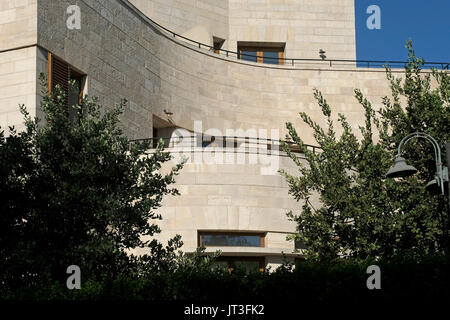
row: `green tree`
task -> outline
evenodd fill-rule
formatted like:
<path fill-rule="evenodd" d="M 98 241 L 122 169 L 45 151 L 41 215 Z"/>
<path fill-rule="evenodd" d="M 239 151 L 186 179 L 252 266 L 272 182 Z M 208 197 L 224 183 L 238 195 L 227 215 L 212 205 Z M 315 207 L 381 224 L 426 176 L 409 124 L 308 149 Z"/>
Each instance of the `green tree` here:
<path fill-rule="evenodd" d="M 320 92 L 316 89 L 314 95 L 327 121 L 327 128 L 322 128 L 305 113 L 300 113 L 302 120 L 313 129 L 315 139 L 322 150 L 315 154 L 308 150 L 291 123 L 286 123 L 290 136 L 306 157 L 306 164 L 301 163 L 286 143 L 283 148 L 297 165 L 300 175 L 296 176 L 280 171 L 287 179 L 292 196 L 303 204 L 299 213 L 289 212 L 287 216 L 298 224 L 295 239 L 303 242 L 307 247 L 307 255 L 312 259 L 327 260 L 339 257 L 374 258 L 407 255 L 415 256 L 445 251 L 449 246 L 449 211 L 446 196 L 431 196 L 425 188 L 426 183 L 434 176 L 435 164 L 433 149 L 426 141 L 412 141 L 407 144 L 403 153 L 408 162 L 420 170 L 418 174 L 400 181 L 385 178 L 385 174 L 392 164 L 400 140 L 409 133 L 418 131 L 428 133 L 437 139 L 445 155 L 445 142 L 450 140 L 450 78 L 448 72 L 433 70 L 431 74 L 421 72 L 425 61 L 417 58 L 409 40 L 407 47 L 410 55 L 405 68 L 404 78 L 395 77 L 390 68 L 385 67 L 393 97 L 384 97 L 382 109 L 377 112 L 359 90 L 355 89 L 355 96 L 365 112 L 365 125 L 359 127 L 362 139 L 358 139 L 344 115 L 338 113 L 338 122 L 342 129 L 342 134 L 337 134 L 331 116 L 331 108 Z M 319 195 L 319 204 L 313 205 L 310 199 L 313 194 Z"/>
<path fill-rule="evenodd" d="M 13 288 L 25 284 L 30 285 L 44 281 L 65 280 L 67 267 L 74 264 L 80 266 L 83 278 L 105 275 L 114 276 L 120 273 L 133 272 L 139 268 L 138 262 L 155 263 L 155 259 L 162 259 L 181 246 L 180 237 L 173 239 L 168 247 L 164 248 L 157 241 L 144 241 L 142 236 L 151 236 L 160 231 L 154 221 L 162 217 L 154 212 L 160 205 L 164 195 L 176 195 L 179 191 L 170 187 L 183 164 L 176 165 L 166 174 L 161 173 L 161 166 L 172 157 L 163 151 L 161 143 L 153 153 L 147 153 L 151 143 L 145 141 L 133 143 L 123 135 L 119 125 L 119 117 L 127 101 L 123 101 L 114 110 L 104 112 L 96 99 L 85 98 L 80 105 L 74 107 L 77 111 L 77 117 L 71 117 L 65 105 L 65 96 L 58 87 L 50 97 L 44 90 L 41 107 L 45 115 L 45 121 L 31 118 L 23 105 L 20 109 L 25 117 L 26 130 L 19 132 L 10 127 L 8 136 L 0 132 L 0 254 L 0 285 Z M 127 250 L 140 247 L 148 248 L 148 255 L 143 259 L 127 254 Z M 44 88 L 45 78 L 41 75 Z"/>

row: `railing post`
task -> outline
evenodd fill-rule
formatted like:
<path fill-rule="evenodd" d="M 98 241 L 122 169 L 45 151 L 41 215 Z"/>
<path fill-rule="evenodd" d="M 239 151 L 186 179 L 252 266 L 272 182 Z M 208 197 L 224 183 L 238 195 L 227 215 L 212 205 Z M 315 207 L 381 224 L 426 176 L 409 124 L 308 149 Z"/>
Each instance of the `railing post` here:
<path fill-rule="evenodd" d="M 247 152 L 245 151 L 249 152 L 250 148 L 249 143 L 249 137 L 247 136 L 246 135 L 245 140 L 244 152 Z"/>

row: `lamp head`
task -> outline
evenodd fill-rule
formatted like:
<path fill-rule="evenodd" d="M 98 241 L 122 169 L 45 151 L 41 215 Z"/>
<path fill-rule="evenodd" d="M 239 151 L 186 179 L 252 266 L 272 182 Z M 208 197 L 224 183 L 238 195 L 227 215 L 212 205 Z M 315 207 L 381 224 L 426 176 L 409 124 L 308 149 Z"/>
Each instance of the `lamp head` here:
<path fill-rule="evenodd" d="M 410 176 L 416 173 L 417 169 L 416 168 L 412 166 L 407 164 L 404 158 L 400 156 L 396 156 L 394 163 L 394 164 L 389 170 L 386 175 L 386 177 L 390 178 L 405 177 Z"/>

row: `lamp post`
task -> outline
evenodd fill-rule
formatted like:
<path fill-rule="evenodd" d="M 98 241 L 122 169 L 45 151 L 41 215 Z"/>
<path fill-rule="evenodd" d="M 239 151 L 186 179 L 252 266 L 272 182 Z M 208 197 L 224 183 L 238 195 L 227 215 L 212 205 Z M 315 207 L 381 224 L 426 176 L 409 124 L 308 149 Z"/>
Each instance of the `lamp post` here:
<path fill-rule="evenodd" d="M 398 152 L 394 164 L 385 175 L 390 178 L 409 176 L 417 172 L 417 169 L 412 166 L 407 164 L 404 158 L 401 157 L 401 147 L 413 138 L 422 138 L 428 141 L 433 145 L 436 162 L 436 171 L 434 179 L 427 184 L 427 189 L 431 189 L 436 186 L 440 188 L 441 194 L 445 195 L 445 182 L 449 183 L 448 170 L 450 166 L 450 143 L 446 143 L 447 159 L 447 167 L 442 166 L 441 151 L 439 145 L 433 137 L 427 134 L 419 132 L 415 132 L 404 137 L 401 141 L 398 147 Z M 450 207 L 450 191 L 449 193 L 449 209 Z"/>

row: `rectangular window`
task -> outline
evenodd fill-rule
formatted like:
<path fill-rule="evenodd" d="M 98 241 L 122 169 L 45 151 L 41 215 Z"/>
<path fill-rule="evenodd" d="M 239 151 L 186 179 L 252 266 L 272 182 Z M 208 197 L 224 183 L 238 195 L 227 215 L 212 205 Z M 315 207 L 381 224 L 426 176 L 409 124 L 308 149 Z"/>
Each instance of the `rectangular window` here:
<path fill-rule="evenodd" d="M 199 247 L 222 246 L 228 246 L 251 247 L 264 247 L 264 240 L 265 236 L 261 233 L 236 233 L 214 232 L 199 232 Z"/>
<path fill-rule="evenodd" d="M 263 63 L 274 64 L 280 64 L 279 55 L 280 52 L 276 51 L 263 51 Z"/>
<path fill-rule="evenodd" d="M 256 257 L 234 256 L 236 257 L 230 256 L 222 256 L 217 259 L 215 263 L 215 267 L 220 268 L 226 268 L 230 273 L 234 270 L 238 269 L 242 269 L 247 272 L 253 272 L 258 271 L 263 272 L 265 268 L 265 257 Z"/>
<path fill-rule="evenodd" d="M 277 43 L 243 42 L 239 42 L 238 47 L 239 59 L 247 61 L 262 63 L 271 64 L 276 64 L 280 65 L 284 64 L 284 51 L 285 43 Z"/>
<path fill-rule="evenodd" d="M 57 85 L 58 85 L 65 94 L 66 98 L 65 105 L 71 115 L 75 111 L 70 108 L 67 107 L 81 103 L 82 96 L 84 85 L 85 75 L 76 70 L 67 63 L 48 52 L 48 90 L 49 94 L 53 93 Z M 73 87 L 69 84 L 73 82 Z"/>
<path fill-rule="evenodd" d="M 307 249 L 306 245 L 302 242 L 299 240 L 295 240 L 294 245 L 295 243 L 295 249 L 299 250 L 303 250 Z"/>

